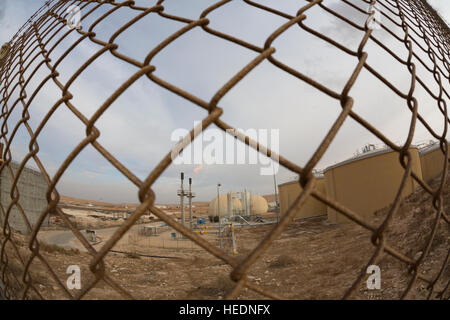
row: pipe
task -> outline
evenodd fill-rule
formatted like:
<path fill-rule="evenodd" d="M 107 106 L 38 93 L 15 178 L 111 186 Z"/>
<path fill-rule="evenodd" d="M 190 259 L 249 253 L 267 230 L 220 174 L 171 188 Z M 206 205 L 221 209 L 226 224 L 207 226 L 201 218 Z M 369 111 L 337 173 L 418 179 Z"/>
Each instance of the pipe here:
<path fill-rule="evenodd" d="M 189 205 L 189 211 L 190 227 L 191 232 L 193 228 L 192 221 L 192 196 L 192 178 L 189 178 L 189 189 L 188 193 Z"/>
<path fill-rule="evenodd" d="M 184 174 L 185 173 L 181 172 L 181 184 L 180 201 L 181 215 L 182 225 L 185 226 L 185 222 L 184 205 Z"/>

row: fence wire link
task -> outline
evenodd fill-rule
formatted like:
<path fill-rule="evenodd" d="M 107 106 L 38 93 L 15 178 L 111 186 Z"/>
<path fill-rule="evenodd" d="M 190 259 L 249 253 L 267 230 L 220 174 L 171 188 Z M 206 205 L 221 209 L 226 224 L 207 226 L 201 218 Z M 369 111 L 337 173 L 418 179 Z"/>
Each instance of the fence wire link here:
<path fill-rule="evenodd" d="M 245 287 L 269 298 L 282 299 L 280 294 L 265 289 L 257 284 L 247 281 L 247 274 L 252 266 L 290 224 L 296 211 L 302 207 L 309 196 L 316 198 L 372 233 L 373 253 L 367 265 L 374 264 L 383 252 L 397 259 L 409 270 L 410 278 L 401 298 L 406 298 L 417 280 L 427 283 L 428 299 L 435 293 L 442 299 L 449 285 L 441 292 L 435 292 L 435 286 L 449 264 L 448 254 L 438 274 L 428 279 L 417 270 L 428 254 L 439 224 L 449 225 L 449 216 L 445 211 L 442 194 L 448 172 L 448 161 L 444 161 L 440 184 L 435 190 L 412 171 L 410 148 L 418 120 L 439 143 L 444 159 L 448 159 L 447 129 L 449 121 L 447 107 L 450 89 L 450 31 L 447 25 L 425 0 L 399 0 L 357 1 L 341 0 L 345 5 L 369 16 L 368 5 L 378 5 L 382 19 L 402 28 L 404 35 L 402 39 L 381 21 L 378 25 L 405 47 L 408 53 L 407 60 L 402 59 L 374 35 L 368 24 L 359 25 L 318 0 L 299 1 L 300 7 L 295 16 L 250 0 L 242 0 L 247 5 L 287 20 L 267 38 L 263 48 L 210 27 L 209 15 L 233 0 L 222 0 L 206 8 L 196 20 L 173 15 L 165 11 L 163 0 L 150 7 L 141 7 L 130 1 L 50 0 L 36 12 L 11 40 L 8 54 L 3 58 L 0 71 L 1 141 L 4 145 L 0 173 L 7 172 L 13 182 L 10 192 L 11 203 L 7 206 L 0 202 L 1 214 L 3 218 L 0 258 L 0 290 L 4 297 L 28 299 L 31 295 L 44 298 L 31 277 L 32 263 L 36 259 L 43 263 L 48 272 L 69 299 L 81 299 L 102 279 L 123 297 L 129 299 L 134 297 L 106 273 L 104 258 L 114 246 L 142 215 L 149 211 L 199 246 L 231 266 L 230 278 L 237 283 L 226 298 L 237 298 Z M 235 128 L 220 119 L 224 111 L 219 106 L 221 99 L 259 64 L 265 60 L 341 103 L 341 112 L 312 156 L 303 168 L 243 135 L 236 135 L 244 143 L 278 161 L 282 166 L 299 175 L 303 190 L 293 204 L 266 236 L 243 260 L 238 260 L 210 243 L 176 221 L 154 205 L 155 197 L 152 186 L 171 163 L 171 153 L 178 154 L 191 143 L 186 142 L 166 155 L 144 180 L 139 179 L 96 140 L 101 134 L 95 123 L 115 100 L 137 80 L 143 77 L 208 111 L 208 116 L 202 120 L 203 130 L 213 123 L 224 131 Z M 313 170 L 328 148 L 345 121 L 349 116 L 395 151 L 404 170 L 404 174 L 393 204 L 380 226 L 372 225 L 360 215 L 314 189 L 315 181 Z M 130 218 L 121 225 L 99 250 L 94 249 L 85 237 L 63 213 L 59 205 L 60 198 L 55 186 L 78 155 L 89 145 L 94 148 L 125 177 L 138 187 L 140 204 Z M 151 65 L 155 56 L 163 53 L 165 48 L 184 34 L 199 28 L 209 34 L 259 54 L 224 85 L 208 102 L 154 75 L 157 65 Z M 355 58 L 356 65 L 342 92 L 336 92 L 275 58 L 274 40 L 291 28 L 299 28 L 347 54 Z M 352 109 L 354 102 L 350 92 L 364 68 L 405 101 L 411 113 L 409 134 L 403 146 L 396 144 Z M 75 294 L 70 293 L 41 253 L 37 235 L 44 220 L 50 213 L 55 214 L 65 222 L 73 234 L 92 256 L 89 267 L 95 278 Z M 420 257 L 415 260 L 394 248 L 386 239 L 385 233 L 401 202 L 401 195 L 410 176 L 431 196 L 435 216 L 430 234 Z M 71 85 L 89 66 L 107 52 L 137 68 L 135 73 L 114 92 L 96 111 L 91 118 L 86 118 L 72 102 Z M 86 136 L 70 153 L 53 176 L 49 175 L 39 157 L 37 138 L 55 112 L 59 107 L 67 107 L 86 127 Z M 153 48 L 141 62 L 120 52 L 115 39 L 134 24 L 148 15 L 158 15 L 163 18 L 184 23 L 183 27 Z M 32 227 L 19 201 L 20 195 L 16 184 L 27 162 L 33 159 L 48 184 L 46 195 L 48 204 L 37 221 Z M 330 37 L 306 25 L 306 12 L 314 7 L 333 15 L 343 23 L 364 33 L 357 50 L 354 51 Z M 365 47 L 369 39 L 406 68 L 411 76 L 408 92 L 403 92 L 368 64 Z M 49 110 L 34 132 L 29 123 L 29 106 L 35 96 L 47 82 L 52 82 L 61 90 L 61 97 Z M 100 46 L 98 50 L 64 83 L 59 78 L 58 66 L 85 38 Z M 417 84 L 421 86 L 436 103 L 445 124 L 442 134 L 437 133 L 422 117 L 418 108 L 419 102 L 414 95 Z M 95 27 L 112 14 L 124 8 L 134 10 L 138 14 L 118 29 L 107 42 L 96 37 Z M 14 207 L 19 211 L 31 235 L 28 243 L 29 257 L 23 258 L 13 240 L 8 220 Z M 107 7 L 108 11 L 86 28 L 68 30 L 60 36 L 60 31 L 67 26 L 67 8 L 72 5 L 78 5 L 82 11 L 81 22 L 100 7 Z M 11 167 L 11 144 L 19 127 L 24 127 L 30 136 L 29 150 L 15 174 Z M 440 90 L 436 95 L 417 73 L 413 59 L 422 65 L 432 76 Z M 56 59 L 50 58 L 50 53 L 73 32 L 82 35 Z M 33 92 L 27 92 L 27 84 L 42 65 L 48 69 L 48 74 Z M 365 276 L 365 268 L 346 292 L 343 298 L 350 298 Z M 25 270 L 20 277 L 11 272 L 10 259 L 18 259 Z M 15 108 L 22 110 L 22 118 L 13 127 L 8 127 L 10 115 Z M 25 78 L 25 72 L 34 61 L 40 61 L 29 76 Z M 419 55 L 420 50 L 428 56 L 431 68 Z M 8 255 L 6 245 L 13 247 L 15 257 Z M 190 134 L 191 142 L 199 132 L 192 130 Z M 17 91 L 19 96 L 14 102 L 9 98 Z M 49 43 L 55 38 L 56 42 L 50 48 Z"/>

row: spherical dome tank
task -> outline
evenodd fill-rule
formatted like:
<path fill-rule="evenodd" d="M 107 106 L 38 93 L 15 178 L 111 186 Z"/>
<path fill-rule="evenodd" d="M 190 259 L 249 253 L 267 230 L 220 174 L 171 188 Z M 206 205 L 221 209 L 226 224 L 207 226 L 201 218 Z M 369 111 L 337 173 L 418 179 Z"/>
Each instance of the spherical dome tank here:
<path fill-rule="evenodd" d="M 251 210 L 250 210 L 252 215 L 261 214 L 267 213 L 268 209 L 268 205 L 267 201 L 264 197 L 257 195 L 251 195 Z"/>
<path fill-rule="evenodd" d="M 219 198 L 219 202 L 220 210 L 219 208 L 220 215 L 221 217 L 228 216 L 228 195 L 226 194 L 221 194 Z M 216 197 L 209 203 L 208 214 L 210 216 L 218 216 L 218 210 L 217 197 Z M 241 202 L 238 198 L 234 197 L 232 199 L 232 205 L 234 210 L 241 210 L 242 206 Z"/>

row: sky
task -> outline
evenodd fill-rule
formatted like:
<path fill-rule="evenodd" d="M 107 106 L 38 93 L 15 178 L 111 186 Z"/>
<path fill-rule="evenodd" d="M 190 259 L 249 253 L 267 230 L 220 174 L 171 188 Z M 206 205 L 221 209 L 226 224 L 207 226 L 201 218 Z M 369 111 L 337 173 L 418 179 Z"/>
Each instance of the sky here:
<path fill-rule="evenodd" d="M 221 119 L 234 127 L 244 130 L 261 129 L 279 133 L 279 154 L 300 165 L 305 165 L 341 111 L 339 102 L 264 60 L 220 100 L 219 105 L 224 111 Z M 121 95 L 95 124 L 101 133 L 98 141 L 142 181 L 177 142 L 172 137 L 182 129 L 189 130 L 208 115 L 205 110 L 142 77 Z M 179 38 L 154 57 L 155 75 L 208 102 L 224 84 L 258 55 L 254 52 L 209 34 L 197 27 Z M 210 164 L 198 165 L 172 164 L 156 182 L 153 188 L 159 203 L 176 202 L 180 171 L 192 179 L 197 201 L 208 201 L 215 195 L 217 183 L 221 183 L 222 192 L 247 189 L 256 194 L 273 194 L 273 176 L 260 174 L 261 168 L 269 166 L 266 160 L 259 164 Z M 337 92 L 343 89 L 357 63 L 357 58 L 344 53 L 297 27 L 291 27 L 274 41 L 275 58 Z M 92 147 L 88 145 L 71 164 L 56 187 L 61 194 L 88 199 L 115 202 L 136 202 L 138 190 Z M 407 137 L 411 115 L 405 102 L 364 68 L 350 93 L 355 101 L 353 110 L 381 131 L 394 142 L 401 144 Z M 72 102 L 88 119 L 115 90 L 138 70 L 107 52 L 96 60 L 74 81 L 69 90 L 73 95 Z M 208 15 L 209 27 L 262 46 L 269 35 L 288 20 L 250 6 L 241 1 L 233 1 Z M 38 138 L 40 158 L 49 174 L 53 175 L 69 154 L 86 135 L 85 126 L 66 108 L 58 108 Z M 183 23 L 165 19 L 152 12 L 117 37 L 118 51 L 140 61 L 159 43 L 182 27 Z M 322 169 L 351 157 L 367 143 L 382 144 L 373 134 L 351 119 L 347 119 L 317 167 Z M 317 7 L 307 10 L 306 25 L 327 35 L 356 51 L 363 34 Z M 20 27 L 44 2 L 39 0 L 1 0 L 0 5 L 0 42 L 8 41 Z M 368 53 L 368 63 L 403 92 L 408 92 L 411 77 L 406 67 L 400 64 L 370 39 L 365 48 Z M 78 68 L 101 48 L 86 38 L 60 63 L 58 80 L 65 83 Z M 53 82 L 48 81 L 30 104 L 30 126 L 35 130 L 49 109 L 61 96 L 61 92 Z M 414 96 L 419 100 L 419 112 L 439 134 L 443 129 L 443 121 L 436 104 L 420 85 L 416 85 Z M 117 29 L 139 13 L 124 7 L 95 27 L 96 37 L 107 41 Z M 194 19 L 212 2 L 205 0 L 179 1 L 165 0 L 165 12 Z M 29 136 L 25 128 L 20 125 L 11 147 L 14 160 L 21 161 L 28 150 Z M 367 17 L 340 1 L 324 0 L 324 4 L 362 26 Z M 404 45 L 383 30 L 374 30 L 374 36 L 384 43 L 402 59 L 406 59 L 408 52 Z M 301 0 L 276 1 L 261 0 L 259 2 L 293 15 L 308 2 Z M 80 35 L 73 31 L 49 55 L 54 63 Z M 26 88 L 29 97 L 49 71 L 41 65 Z M 430 0 L 431 5 L 450 22 L 450 1 Z M 417 72 L 436 95 L 438 88 L 428 71 L 416 61 Z M 80 22 L 84 31 L 110 7 L 106 4 Z M 278 184 L 295 179 L 296 174 L 280 167 L 276 177 Z M 424 126 L 419 123 L 413 140 L 419 142 L 432 139 Z M 8 121 L 10 131 L 21 116 L 21 109 L 15 108 Z M 403 31 L 385 19 L 383 23 L 391 27 L 396 34 L 403 37 Z M 429 57 L 417 48 L 416 53 L 430 65 Z M 48 45 L 49 49 L 68 29 L 64 29 Z M 24 74 L 29 76 L 40 60 L 36 60 Z M 135 3 L 149 6 L 157 1 L 141 0 Z M 8 103 L 18 98 L 17 91 Z M 35 166 L 32 160 L 27 165 Z"/>
<path fill-rule="evenodd" d="M 448 23 L 450 20 L 450 2 L 445 0 L 427 0 L 430 5 L 435 8 L 435 9 Z"/>

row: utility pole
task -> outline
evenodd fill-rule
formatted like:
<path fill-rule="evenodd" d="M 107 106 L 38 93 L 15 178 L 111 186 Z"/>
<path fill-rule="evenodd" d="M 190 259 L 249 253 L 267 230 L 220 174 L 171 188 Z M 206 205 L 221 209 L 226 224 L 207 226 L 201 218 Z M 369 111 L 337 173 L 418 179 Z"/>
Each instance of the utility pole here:
<path fill-rule="evenodd" d="M 220 208 L 220 194 L 219 189 L 221 185 L 219 182 L 217 185 L 217 201 L 218 211 L 219 227 L 219 247 L 222 248 L 222 242 L 221 225 Z"/>

